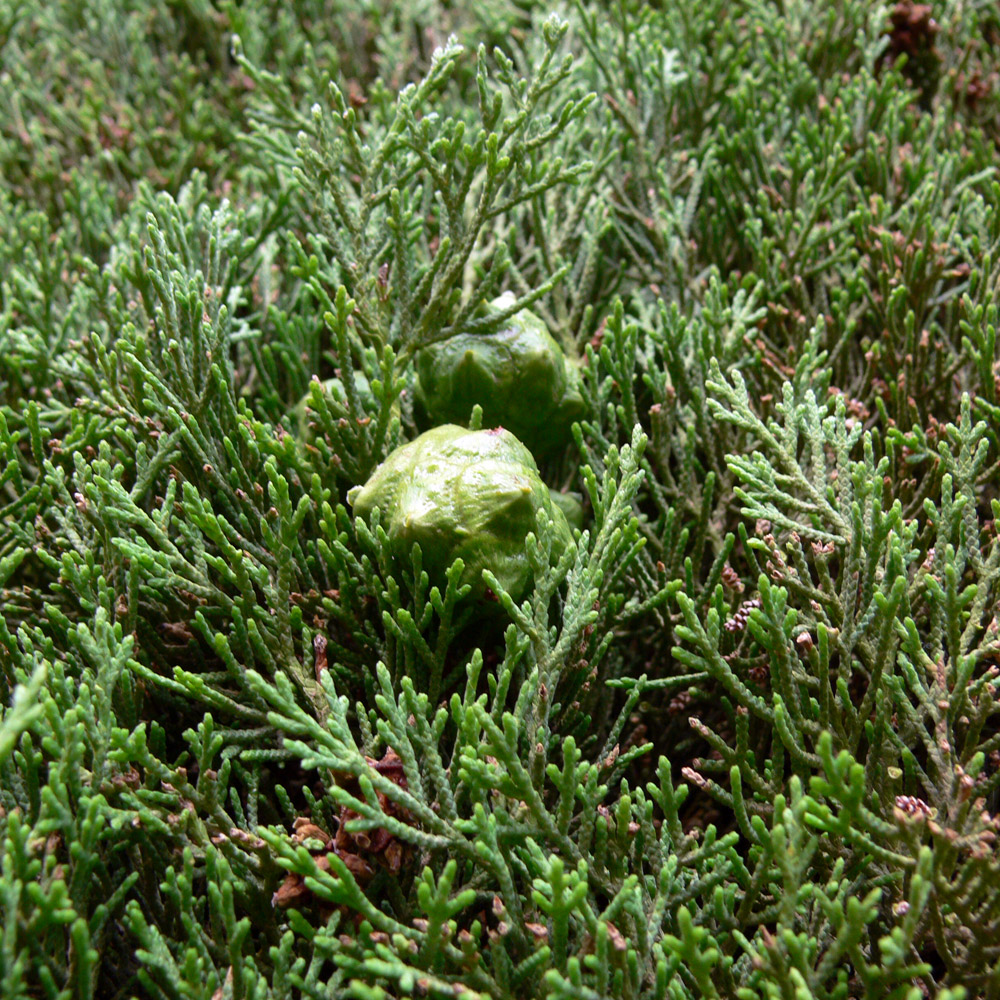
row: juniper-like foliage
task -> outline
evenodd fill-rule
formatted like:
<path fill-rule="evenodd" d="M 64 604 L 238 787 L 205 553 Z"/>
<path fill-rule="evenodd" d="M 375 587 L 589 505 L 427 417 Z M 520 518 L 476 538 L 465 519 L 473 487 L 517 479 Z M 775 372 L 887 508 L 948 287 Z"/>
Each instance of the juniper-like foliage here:
<path fill-rule="evenodd" d="M 1000 352 L 999 19 L 991 3 L 744 3 L 341 0 L 0 2 L 0 921 L 0 993 L 4 998 L 210 1000 L 450 998 L 580 1000 L 1000 1000 Z M 354 518 L 349 493 L 425 425 L 414 401 L 416 353 L 458 332 L 491 334 L 524 307 L 540 315 L 578 373 L 587 413 L 540 470 L 549 486 L 583 495 L 584 525 L 565 548 L 544 512 L 524 543 L 534 586 L 519 604 L 487 570 L 488 608 L 470 601 L 461 560 L 435 578 L 428 553 L 394 549 L 382 513 Z M 481 308 L 506 290 L 501 314 Z"/>

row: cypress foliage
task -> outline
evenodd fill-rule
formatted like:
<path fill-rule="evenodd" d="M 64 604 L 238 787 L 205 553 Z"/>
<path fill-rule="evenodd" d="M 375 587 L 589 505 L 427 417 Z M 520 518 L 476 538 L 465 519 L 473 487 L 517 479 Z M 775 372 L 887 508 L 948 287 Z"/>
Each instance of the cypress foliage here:
<path fill-rule="evenodd" d="M 1000 999 L 1000 399 L 997 290 L 1000 285 L 1000 20 L 990 4 L 751 3 L 338 0 L 0 2 L 0 850 L 0 992 L 5 998 L 242 1000 L 439 998 L 573 1000 Z M 585 411 L 562 448 L 537 457 L 546 484 L 583 497 L 584 524 L 567 544 L 543 509 L 522 547 L 534 583 L 520 604 L 486 571 L 487 600 L 472 600 L 460 560 L 436 578 L 432 553 L 394 549 L 380 516 L 354 517 L 351 492 L 425 424 L 414 397 L 418 352 L 457 333 L 494 333 L 524 308 L 541 317 L 578 377 Z"/>

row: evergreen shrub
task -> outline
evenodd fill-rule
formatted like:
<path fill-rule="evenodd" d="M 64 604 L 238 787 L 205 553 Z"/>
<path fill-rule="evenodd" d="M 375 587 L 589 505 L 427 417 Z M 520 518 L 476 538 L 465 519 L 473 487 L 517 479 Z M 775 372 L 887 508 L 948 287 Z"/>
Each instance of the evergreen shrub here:
<path fill-rule="evenodd" d="M 6 1000 L 452 998 L 467 1000 L 895 1000 L 1000 998 L 1000 353 L 1000 17 L 989 1 L 749 0 L 298 0 L 0 0 L 0 993 Z M 347 497 L 424 428 L 415 407 L 417 358 L 453 336 L 493 335 L 523 309 L 538 316 L 579 376 L 572 429 L 536 459 L 542 482 L 566 500 L 583 497 L 583 528 L 569 529 L 547 498 L 516 541 L 530 584 L 513 595 L 485 562 L 472 599 L 463 561 L 393 543 L 378 505 L 356 517 Z M 488 429 L 486 401 L 471 400 L 465 426 Z"/>

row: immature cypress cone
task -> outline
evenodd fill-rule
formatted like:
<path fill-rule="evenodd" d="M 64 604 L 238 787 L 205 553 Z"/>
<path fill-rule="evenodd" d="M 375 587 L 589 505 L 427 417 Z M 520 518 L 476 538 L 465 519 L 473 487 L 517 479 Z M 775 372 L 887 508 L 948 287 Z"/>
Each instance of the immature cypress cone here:
<path fill-rule="evenodd" d="M 474 405 L 481 405 L 483 427 L 507 427 L 537 456 L 549 453 L 568 444 L 571 424 L 582 417 L 585 410 L 576 369 L 538 316 L 526 309 L 509 318 L 500 329 L 488 334 L 461 333 L 422 349 L 416 357 L 417 376 L 416 395 L 417 408 L 424 410 L 430 423 L 467 423 Z M 509 306 L 513 297 L 507 294 L 493 301 L 487 309 L 496 313 Z"/>
<path fill-rule="evenodd" d="M 563 512 L 570 527 L 582 530 L 584 522 L 584 511 L 579 493 L 565 493 L 555 490 L 550 487 L 549 491 L 552 503 Z"/>
<path fill-rule="evenodd" d="M 532 584 L 532 572 L 525 553 L 526 534 L 538 531 L 536 515 L 540 509 L 554 522 L 556 559 L 573 539 L 563 511 L 554 504 L 530 452 L 508 429 L 471 431 L 449 423 L 432 429 L 391 453 L 364 485 L 349 497 L 356 516 L 368 520 L 376 506 L 394 556 L 406 565 L 415 542 L 420 545 L 423 564 L 433 585 L 445 588 L 445 570 L 459 557 L 465 565 L 461 582 L 471 584 L 473 598 L 483 598 L 486 588 L 481 572 L 488 568 L 516 601 L 524 597 Z"/>

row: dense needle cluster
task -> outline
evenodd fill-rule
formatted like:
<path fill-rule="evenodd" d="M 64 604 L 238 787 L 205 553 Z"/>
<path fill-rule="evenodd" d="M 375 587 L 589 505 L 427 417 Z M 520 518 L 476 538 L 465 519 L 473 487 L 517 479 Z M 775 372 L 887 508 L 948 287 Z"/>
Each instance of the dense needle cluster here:
<path fill-rule="evenodd" d="M 509 1000 L 1000 1000 L 1000 354 L 1000 174 L 1000 20 L 992 3 L 789 2 L 329 0 L 0 1 L 0 942 L 0 995 L 11 1000 L 386 1000 L 409 997 Z M 490 428 L 514 392 L 500 358 L 528 314 L 532 413 L 509 519 L 470 460 L 442 488 L 428 459 L 401 522 L 388 503 L 350 501 L 432 423 Z M 431 383 L 433 357 L 475 373 L 477 388 Z M 474 514 L 441 528 L 440 509 L 467 510 L 475 480 Z"/>

